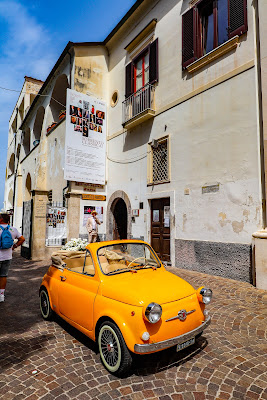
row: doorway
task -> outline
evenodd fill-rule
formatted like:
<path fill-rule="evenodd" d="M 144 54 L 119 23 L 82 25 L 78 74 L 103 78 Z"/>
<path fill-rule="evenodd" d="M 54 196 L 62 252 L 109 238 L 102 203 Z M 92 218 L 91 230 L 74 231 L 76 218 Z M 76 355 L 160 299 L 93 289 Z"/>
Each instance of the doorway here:
<path fill-rule="evenodd" d="M 113 239 L 116 240 L 123 239 L 127 239 L 127 219 L 128 217 L 126 204 L 122 198 L 119 198 L 114 201 L 113 215 L 114 219 L 113 224 Z"/>
<path fill-rule="evenodd" d="M 151 244 L 158 256 L 162 261 L 170 262 L 170 198 L 161 198 L 157 199 L 151 200 Z"/>

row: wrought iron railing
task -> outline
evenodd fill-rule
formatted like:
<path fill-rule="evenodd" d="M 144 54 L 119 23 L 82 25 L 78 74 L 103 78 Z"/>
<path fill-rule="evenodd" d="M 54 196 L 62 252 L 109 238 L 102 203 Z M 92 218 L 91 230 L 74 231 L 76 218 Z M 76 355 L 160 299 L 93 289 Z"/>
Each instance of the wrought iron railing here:
<path fill-rule="evenodd" d="M 147 84 L 136 92 L 129 96 L 123 103 L 123 114 L 122 119 L 124 124 L 126 123 L 134 117 L 149 109 L 154 110 L 154 98 L 155 86 Z"/>

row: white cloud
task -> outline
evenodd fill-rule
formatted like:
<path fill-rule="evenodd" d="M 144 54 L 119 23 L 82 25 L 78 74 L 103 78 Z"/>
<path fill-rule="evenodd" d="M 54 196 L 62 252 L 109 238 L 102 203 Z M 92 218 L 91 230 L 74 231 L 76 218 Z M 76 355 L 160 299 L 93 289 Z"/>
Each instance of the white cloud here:
<path fill-rule="evenodd" d="M 25 6 L 16 1 L 0 0 L 0 21 L 1 25 L 0 48 L 0 86 L 20 91 L 24 81 L 24 76 L 31 76 L 38 79 L 45 80 L 56 60 L 56 52 L 52 34 L 43 26 L 30 14 Z M 9 119 L 15 106 L 19 93 L 4 91 L 0 89 L 0 147 L 2 154 L 0 165 L 0 209 L 3 201 L 3 183 L 5 176 L 5 161 Z"/>

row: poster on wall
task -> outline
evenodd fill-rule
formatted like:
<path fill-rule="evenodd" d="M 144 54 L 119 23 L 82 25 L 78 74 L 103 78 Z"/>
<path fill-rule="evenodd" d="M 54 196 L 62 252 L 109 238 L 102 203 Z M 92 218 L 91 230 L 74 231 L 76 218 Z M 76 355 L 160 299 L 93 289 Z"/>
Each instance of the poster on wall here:
<path fill-rule="evenodd" d="M 56 242 L 57 241 L 61 244 L 62 239 L 65 239 L 67 236 L 67 209 L 64 207 L 58 207 L 48 206 L 47 208 L 46 219 L 46 245 L 49 245 Z"/>
<path fill-rule="evenodd" d="M 86 226 L 87 219 L 88 219 L 92 211 L 94 210 L 98 213 L 97 216 L 98 220 L 103 223 L 103 207 L 97 206 L 84 206 L 83 224 L 83 226 Z"/>
<path fill-rule="evenodd" d="M 105 182 L 106 139 L 106 119 L 107 115 L 105 102 L 94 97 L 83 94 L 71 89 L 67 89 L 66 122 L 65 153 L 65 158 L 64 179 L 71 181 L 99 184 L 104 186 Z"/>

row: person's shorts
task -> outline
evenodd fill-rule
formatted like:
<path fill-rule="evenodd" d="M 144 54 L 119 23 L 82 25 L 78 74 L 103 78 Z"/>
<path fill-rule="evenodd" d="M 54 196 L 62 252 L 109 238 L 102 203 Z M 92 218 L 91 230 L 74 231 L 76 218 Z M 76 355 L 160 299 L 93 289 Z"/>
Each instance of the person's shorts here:
<path fill-rule="evenodd" d="M 11 264 L 11 260 L 7 260 L 3 261 L 0 261 L 0 277 L 7 277 L 8 275 L 8 271 Z"/>

